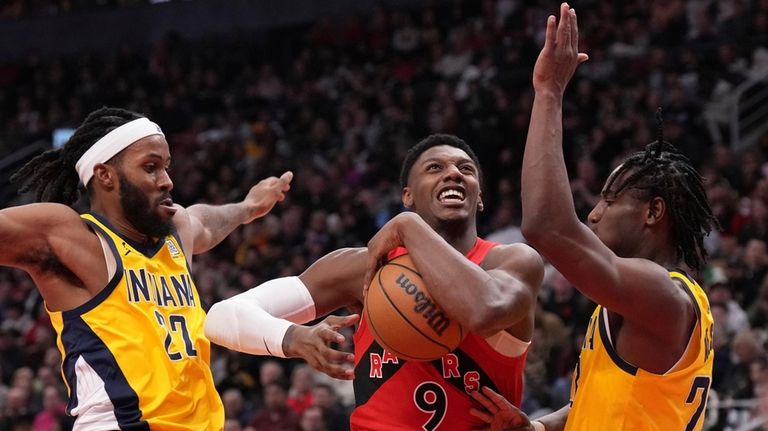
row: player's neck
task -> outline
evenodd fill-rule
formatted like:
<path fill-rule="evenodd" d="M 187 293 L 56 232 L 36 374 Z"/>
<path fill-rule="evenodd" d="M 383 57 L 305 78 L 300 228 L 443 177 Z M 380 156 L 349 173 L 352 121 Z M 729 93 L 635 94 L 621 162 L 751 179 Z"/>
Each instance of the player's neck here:
<path fill-rule="evenodd" d="M 125 215 L 118 205 L 106 205 L 99 201 L 94 201 L 91 206 L 91 211 L 96 212 L 106 218 L 117 233 L 126 238 L 139 244 L 145 244 L 150 245 L 156 243 L 157 239 L 149 236 L 139 231 L 133 224 L 129 222 Z"/>
<path fill-rule="evenodd" d="M 469 252 L 475 244 L 477 239 L 477 231 L 474 225 L 467 226 L 465 223 L 443 223 L 435 229 L 438 234 L 452 246 L 457 250 L 463 254 Z"/>

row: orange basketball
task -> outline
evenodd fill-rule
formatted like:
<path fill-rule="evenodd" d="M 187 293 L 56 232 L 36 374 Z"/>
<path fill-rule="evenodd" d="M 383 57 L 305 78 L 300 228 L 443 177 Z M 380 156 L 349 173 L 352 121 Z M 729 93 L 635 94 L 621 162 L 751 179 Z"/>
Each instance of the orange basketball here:
<path fill-rule="evenodd" d="M 393 259 L 380 268 L 373 278 L 365 299 L 366 318 L 371 331 L 377 342 L 386 350 L 402 359 L 421 361 L 427 361 L 439 358 L 455 349 L 463 339 L 465 334 L 464 328 L 435 304 L 420 274 L 417 270 L 410 256 L 406 254 Z"/>

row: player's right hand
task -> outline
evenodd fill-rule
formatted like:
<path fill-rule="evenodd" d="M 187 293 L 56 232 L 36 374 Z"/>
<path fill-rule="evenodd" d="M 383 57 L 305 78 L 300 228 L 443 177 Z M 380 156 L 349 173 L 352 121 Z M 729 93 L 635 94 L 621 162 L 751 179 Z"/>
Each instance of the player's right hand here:
<path fill-rule="evenodd" d="M 549 16 L 547 22 L 545 44 L 535 64 L 533 74 L 533 86 L 537 91 L 546 90 L 562 95 L 567 85 L 579 64 L 589 59 L 588 54 L 578 52 L 578 43 L 579 39 L 576 12 L 566 3 L 562 3 L 560 9 L 560 19 L 558 23 L 554 16 Z"/>
<path fill-rule="evenodd" d="M 286 334 L 283 343 L 283 351 L 287 357 L 299 357 L 303 359 L 312 367 L 334 378 L 345 380 L 352 380 L 354 376 L 354 354 L 337 350 L 332 347 L 333 343 L 339 344 L 345 342 L 345 338 L 338 329 L 355 325 L 359 319 L 358 313 L 347 316 L 329 316 L 320 322 L 312 326 L 293 325 Z"/>

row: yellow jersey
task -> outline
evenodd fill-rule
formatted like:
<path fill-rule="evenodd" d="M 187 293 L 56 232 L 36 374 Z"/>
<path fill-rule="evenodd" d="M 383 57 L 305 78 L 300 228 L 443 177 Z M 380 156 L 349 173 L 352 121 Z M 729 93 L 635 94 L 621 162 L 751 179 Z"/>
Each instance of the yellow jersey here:
<path fill-rule="evenodd" d="M 67 413 L 77 417 L 74 429 L 99 430 L 222 430 L 224 422 L 223 404 L 216 391 L 210 369 L 210 344 L 203 331 L 205 316 L 179 240 L 175 234 L 167 236 L 152 248 L 143 247 L 119 235 L 102 216 L 94 214 L 80 216 L 99 236 L 115 257 L 116 271 L 103 290 L 84 304 L 72 310 L 61 312 L 49 312 L 57 337 L 57 345 L 63 356 L 62 372 L 69 394 Z"/>
<path fill-rule="evenodd" d="M 696 282 L 682 272 L 670 271 L 669 275 L 674 280 L 679 280 L 693 300 L 696 310 L 697 322 L 682 358 L 671 370 L 663 374 L 655 374 L 636 367 L 623 360 L 614 349 L 609 327 L 607 310 L 601 306 L 597 306 L 590 320 L 578 363 L 574 372 L 571 388 L 571 407 L 565 427 L 565 431 L 693 431 L 702 429 L 707 398 L 712 376 L 713 354 L 713 319 L 706 294 Z"/>

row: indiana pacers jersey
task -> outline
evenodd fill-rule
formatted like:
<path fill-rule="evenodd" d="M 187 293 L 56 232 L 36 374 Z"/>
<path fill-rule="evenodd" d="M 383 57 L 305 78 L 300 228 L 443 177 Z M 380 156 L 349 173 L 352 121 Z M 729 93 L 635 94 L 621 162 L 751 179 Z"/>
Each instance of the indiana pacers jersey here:
<path fill-rule="evenodd" d="M 520 356 L 510 357 L 500 354 L 482 338 L 470 332 L 457 349 L 434 361 L 424 362 L 401 360 L 383 348 L 374 340 L 362 311 L 362 319 L 354 337 L 355 345 L 355 377 L 353 381 L 356 401 L 356 407 L 351 416 L 351 427 L 353 431 L 372 430 L 393 431 L 432 430 L 463 431 L 481 428 L 487 424 L 469 414 L 470 407 L 479 407 L 469 393 L 478 390 L 482 386 L 488 386 L 503 395 L 515 405 L 520 406 L 523 387 L 523 371 L 527 350 Z M 479 239 L 466 257 L 479 265 L 489 250 L 497 244 Z M 405 253 L 405 248 L 399 248 L 388 257 L 391 259 Z"/>
<path fill-rule="evenodd" d="M 664 374 L 651 373 L 625 362 L 614 349 L 606 309 L 598 305 L 590 320 L 580 356 L 574 374 L 571 389 L 571 410 L 565 427 L 566 431 L 622 430 L 665 431 L 693 431 L 702 429 L 707 398 L 712 376 L 713 354 L 713 320 L 706 295 L 698 284 L 682 272 L 670 271 L 670 277 L 674 280 L 679 280 L 693 300 L 696 309 L 697 321 L 685 352 L 680 360 L 671 370 Z"/>
<path fill-rule="evenodd" d="M 76 416 L 74 430 L 222 430 L 224 421 L 223 406 L 215 389 L 210 368 L 210 343 L 202 334 L 205 316 L 179 240 L 175 235 L 169 235 L 150 250 L 118 235 L 106 220 L 94 213 L 80 216 L 108 245 L 117 262 L 115 274 L 103 290 L 83 305 L 69 311 L 49 313 L 57 335 L 57 343 L 63 357 L 62 371 L 69 394 L 67 413 Z"/>

